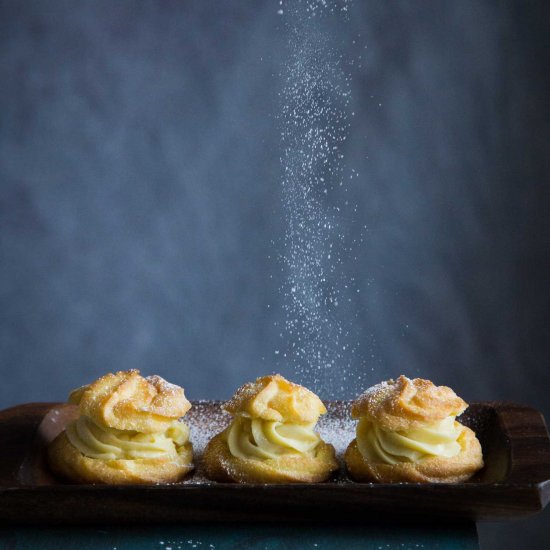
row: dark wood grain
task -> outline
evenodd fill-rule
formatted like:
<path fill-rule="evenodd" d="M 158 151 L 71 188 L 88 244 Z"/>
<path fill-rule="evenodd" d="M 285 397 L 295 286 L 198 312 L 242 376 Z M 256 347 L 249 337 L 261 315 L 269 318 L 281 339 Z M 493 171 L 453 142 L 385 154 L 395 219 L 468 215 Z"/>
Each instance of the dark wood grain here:
<path fill-rule="evenodd" d="M 550 441 L 542 416 L 532 408 L 506 403 L 480 403 L 471 405 L 461 420 L 475 430 L 482 444 L 486 466 L 471 482 L 457 484 L 355 484 L 342 473 L 333 481 L 315 485 L 245 485 L 189 482 L 180 484 L 147 486 L 70 485 L 52 477 L 44 462 L 44 448 L 74 414 L 74 410 L 62 404 L 38 403 L 19 406 L 0 412 L 0 433 L 3 443 L 3 458 L 0 462 L 0 522 L 61 524 L 124 523 L 160 523 L 210 521 L 317 521 L 324 518 L 334 521 L 356 521 L 365 522 L 434 520 L 440 518 L 450 521 L 514 518 L 533 514 L 544 508 L 550 497 Z M 346 415 L 350 404 L 336 402 L 329 404 L 329 415 Z M 194 405 L 203 412 L 218 412 L 219 403 L 202 403 Z"/>

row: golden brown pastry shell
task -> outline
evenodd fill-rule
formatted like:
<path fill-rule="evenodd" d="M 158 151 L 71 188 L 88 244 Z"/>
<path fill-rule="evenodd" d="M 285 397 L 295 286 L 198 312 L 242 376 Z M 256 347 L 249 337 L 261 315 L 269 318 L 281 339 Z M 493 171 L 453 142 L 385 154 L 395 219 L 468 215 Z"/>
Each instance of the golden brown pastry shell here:
<path fill-rule="evenodd" d="M 158 376 L 142 377 L 137 369 L 106 374 L 97 380 L 72 392 L 69 398 L 69 402 L 78 406 L 81 415 L 87 416 L 100 426 L 143 433 L 153 433 L 164 432 L 173 420 L 180 418 L 190 409 L 191 405 L 185 396 L 183 388 L 169 383 Z"/>
<path fill-rule="evenodd" d="M 354 480 L 362 482 L 396 483 L 400 482 L 423 483 L 459 483 L 471 478 L 483 465 L 482 451 L 481 446 L 474 432 L 467 427 L 463 426 L 463 430 L 457 441 L 463 450 L 453 458 L 435 457 L 426 458 L 416 463 L 410 462 L 404 462 L 393 465 L 382 463 L 370 462 L 363 457 L 358 448 L 356 438 L 351 442 L 346 451 L 344 457 L 349 474 Z"/>
<path fill-rule="evenodd" d="M 246 413 L 251 417 L 271 421 L 305 423 L 316 422 L 321 414 L 326 414 L 326 409 L 320 398 L 316 394 L 304 387 L 289 381 L 280 375 L 276 374 L 258 378 L 253 382 L 245 384 L 238 389 L 235 394 L 224 406 L 224 410 L 233 415 L 240 413 Z"/>
<path fill-rule="evenodd" d="M 455 394 L 451 388 L 444 386 L 436 386 L 431 381 L 417 378 L 412 380 L 402 375 L 396 380 L 389 380 L 378 384 L 368 389 L 353 402 L 351 410 L 352 418 L 366 417 L 379 426 L 390 431 L 401 431 L 440 421 L 449 416 L 459 416 L 467 407 L 467 403 Z"/>
<path fill-rule="evenodd" d="M 177 456 L 141 459 L 119 459 L 107 460 L 90 458 L 84 455 L 72 445 L 63 431 L 48 447 L 48 463 L 53 472 L 60 476 L 75 482 L 84 483 L 119 484 L 141 484 L 170 483 L 180 481 L 193 469 L 193 452 L 191 443 L 187 443 L 179 449 Z"/>
<path fill-rule="evenodd" d="M 322 441 L 316 446 L 314 456 L 289 454 L 273 459 L 262 460 L 251 458 L 244 459 L 233 456 L 230 452 L 225 438 L 227 429 L 217 435 L 208 443 L 202 458 L 206 476 L 214 481 L 248 483 L 317 483 L 327 480 L 338 467 L 333 446 Z"/>

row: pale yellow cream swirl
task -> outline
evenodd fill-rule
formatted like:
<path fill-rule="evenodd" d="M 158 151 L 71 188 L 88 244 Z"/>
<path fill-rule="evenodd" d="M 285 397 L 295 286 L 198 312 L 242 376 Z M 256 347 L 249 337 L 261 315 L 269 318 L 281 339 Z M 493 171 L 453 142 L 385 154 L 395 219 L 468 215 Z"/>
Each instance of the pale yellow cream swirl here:
<path fill-rule="evenodd" d="M 395 464 L 403 462 L 418 462 L 426 458 L 435 456 L 449 458 L 456 456 L 460 453 L 461 447 L 457 440 L 463 429 L 462 425 L 455 421 L 455 416 L 450 416 L 440 421 L 432 424 L 428 424 L 412 429 L 396 432 L 385 430 L 363 416 L 359 421 L 357 428 L 357 445 L 360 452 L 365 459 L 375 463 Z"/>
<path fill-rule="evenodd" d="M 86 416 L 80 416 L 76 421 L 67 426 L 66 434 L 71 444 L 83 454 L 91 458 L 104 460 L 154 458 L 177 455 L 179 449 L 189 441 L 189 428 L 185 423 L 175 420 L 165 432 L 148 434 L 99 426 Z"/>
<path fill-rule="evenodd" d="M 319 435 L 313 431 L 316 422 L 299 424 L 295 423 L 288 423 L 251 418 L 246 415 L 237 415 L 228 429 L 227 434 L 227 444 L 232 455 L 239 458 L 273 459 L 286 454 L 311 454 L 320 441 Z"/>

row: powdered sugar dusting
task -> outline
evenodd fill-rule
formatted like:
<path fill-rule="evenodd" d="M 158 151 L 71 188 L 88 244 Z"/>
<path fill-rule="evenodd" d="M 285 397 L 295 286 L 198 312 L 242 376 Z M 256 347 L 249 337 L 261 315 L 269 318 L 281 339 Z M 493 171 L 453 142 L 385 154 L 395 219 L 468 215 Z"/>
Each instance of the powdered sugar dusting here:
<path fill-rule="evenodd" d="M 157 375 L 146 376 L 146 380 L 150 383 L 156 388 L 158 392 L 166 396 L 175 396 L 181 394 L 183 390 L 180 386 L 174 384 L 167 381 L 163 378 Z"/>
<path fill-rule="evenodd" d="M 197 484 L 214 483 L 204 476 L 202 465 L 202 456 L 208 442 L 217 434 L 225 429 L 228 425 L 231 419 L 230 415 L 224 412 L 222 408 L 223 402 L 201 401 L 194 401 L 190 410 L 184 418 L 190 429 L 190 440 L 193 446 L 195 470 L 193 474 L 186 479 L 183 483 L 190 484 Z"/>
<path fill-rule="evenodd" d="M 327 404 L 327 414 L 322 416 L 318 424 L 318 431 L 321 437 L 324 441 L 333 445 L 336 451 L 337 457 L 342 457 L 349 444 L 355 437 L 355 422 L 351 418 L 348 411 L 349 407 L 347 402 L 336 402 Z"/>
<path fill-rule="evenodd" d="M 356 414 L 361 414 L 362 410 L 367 408 L 367 403 L 379 403 L 385 399 L 395 389 L 395 383 L 391 378 L 390 380 L 384 381 L 372 386 L 365 391 L 353 402 L 352 409 Z"/>

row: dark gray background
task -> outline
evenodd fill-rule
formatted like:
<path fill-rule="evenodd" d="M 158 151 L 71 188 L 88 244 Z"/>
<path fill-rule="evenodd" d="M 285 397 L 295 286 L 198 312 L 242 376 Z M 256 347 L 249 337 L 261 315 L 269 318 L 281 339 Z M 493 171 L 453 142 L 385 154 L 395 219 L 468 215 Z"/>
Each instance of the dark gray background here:
<path fill-rule="evenodd" d="M 190 398 L 227 398 L 240 383 L 275 369 L 295 379 L 298 375 L 274 354 L 282 345 L 284 271 L 277 259 L 285 229 L 281 197 L 280 143 L 276 115 L 287 36 L 277 1 L 200 1 L 188 2 L 0 2 L 0 84 L 1 364 L 0 407 L 28 401 L 64 400 L 69 390 L 111 370 L 133 368 L 161 375 L 184 386 Z M 344 209 L 339 223 L 350 243 L 365 226 L 369 228 L 355 260 L 344 265 L 361 290 L 347 314 L 368 345 L 355 357 L 342 393 L 351 397 L 363 389 L 353 382 L 355 374 L 364 386 L 403 372 L 450 385 L 467 400 L 510 399 L 532 405 L 550 417 L 549 386 L 550 225 L 548 215 L 550 160 L 550 44 L 550 12 L 548 2 L 448 1 L 354 1 L 348 21 L 337 18 L 327 26 L 335 46 L 348 60 L 362 58 L 351 66 L 354 119 L 345 150 L 347 163 L 361 174 L 347 184 L 346 194 L 330 193 L 326 207 L 347 200 L 358 206 L 354 222 Z M 483 526 L 480 533 L 487 548 L 542 548 L 546 542 L 547 513 L 535 519 L 505 526 Z M 302 380 L 329 397 L 322 381 Z M 515 532 L 521 532 L 521 542 L 511 543 Z"/>

